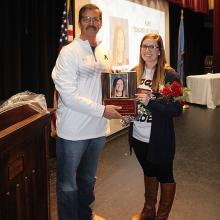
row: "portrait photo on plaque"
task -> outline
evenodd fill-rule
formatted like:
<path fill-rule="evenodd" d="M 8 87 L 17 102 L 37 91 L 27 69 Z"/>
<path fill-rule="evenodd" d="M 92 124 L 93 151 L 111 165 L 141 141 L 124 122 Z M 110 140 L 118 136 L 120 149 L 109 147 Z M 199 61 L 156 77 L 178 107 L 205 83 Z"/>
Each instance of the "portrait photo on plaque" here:
<path fill-rule="evenodd" d="M 111 73 L 112 72 L 106 73 L 102 73 L 101 77 L 102 83 L 102 89 L 103 103 L 106 105 L 113 105 L 120 106 L 123 108 L 122 109 L 118 111 L 123 115 L 135 115 L 137 110 L 136 106 L 136 102 L 135 95 L 137 87 L 137 75 L 135 71 L 127 71 L 129 72 Z"/>
<path fill-rule="evenodd" d="M 111 74 L 110 77 L 110 85 L 111 83 L 110 92 L 110 98 L 128 98 L 128 75 L 127 73 L 121 74 Z"/>

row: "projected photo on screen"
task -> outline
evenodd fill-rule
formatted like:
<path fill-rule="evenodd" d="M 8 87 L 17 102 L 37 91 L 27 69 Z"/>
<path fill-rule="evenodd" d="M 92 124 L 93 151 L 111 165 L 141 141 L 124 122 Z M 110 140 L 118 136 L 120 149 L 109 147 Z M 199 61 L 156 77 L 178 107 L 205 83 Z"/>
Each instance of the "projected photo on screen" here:
<path fill-rule="evenodd" d="M 109 21 L 110 25 L 109 24 L 110 30 L 110 47 L 112 51 L 113 65 L 114 66 L 126 65 L 129 64 L 129 48 L 128 29 L 128 20 L 126 19 L 115 17 L 113 17 L 111 16 Z"/>
<path fill-rule="evenodd" d="M 152 33 L 157 33 L 161 35 L 165 44 L 166 44 L 165 38 L 165 13 L 164 11 L 152 8 L 126 0 L 90 0 L 90 2 L 96 4 L 102 11 L 102 27 L 99 31 L 97 36 L 102 42 L 106 49 L 110 50 L 112 55 L 113 63 L 113 67 L 120 67 L 116 69 L 124 71 L 130 70 L 134 68 L 139 62 L 140 45 L 141 40 L 145 34 Z"/>

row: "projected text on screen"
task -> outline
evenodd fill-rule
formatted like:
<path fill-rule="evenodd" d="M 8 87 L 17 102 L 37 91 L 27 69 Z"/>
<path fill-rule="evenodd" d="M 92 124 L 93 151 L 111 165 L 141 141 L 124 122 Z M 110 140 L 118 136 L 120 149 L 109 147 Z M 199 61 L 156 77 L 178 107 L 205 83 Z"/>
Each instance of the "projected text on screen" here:
<path fill-rule="evenodd" d="M 113 65 L 122 69 L 130 69 L 134 67 L 138 62 L 139 56 L 139 46 L 142 38 L 145 34 L 150 33 L 159 33 L 162 37 L 165 43 L 165 13 L 162 11 L 154 9 L 134 3 L 129 1 L 123 0 L 91 0 L 91 2 L 97 5 L 102 10 L 103 14 L 103 25 L 98 34 L 98 36 L 103 42 L 107 48 L 111 51 L 113 59 Z"/>

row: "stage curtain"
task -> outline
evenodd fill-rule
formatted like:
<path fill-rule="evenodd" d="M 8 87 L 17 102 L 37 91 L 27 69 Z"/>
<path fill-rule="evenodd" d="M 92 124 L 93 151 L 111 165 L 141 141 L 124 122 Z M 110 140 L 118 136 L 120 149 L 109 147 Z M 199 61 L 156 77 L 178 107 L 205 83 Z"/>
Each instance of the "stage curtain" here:
<path fill-rule="evenodd" d="M 214 5 L 213 22 L 213 64 L 214 72 L 220 72 L 220 39 L 219 41 L 220 37 L 220 2 L 219 0 L 215 0 Z"/>
<path fill-rule="evenodd" d="M 1 70 L 0 91 L 0 101 L 3 101 L 20 92 L 28 90 L 32 92 L 45 94 L 48 106 L 52 107 L 54 85 L 51 78 L 51 72 L 58 54 L 59 42 L 61 19 L 64 1 L 60 1 L 48 0 L 44 1 L 28 0 L 16 0 L 14 1 L 6 1 L 1 5 L 0 12 L 2 19 L 1 50 L 3 57 L 0 61 Z"/>
<path fill-rule="evenodd" d="M 189 9 L 185 9 L 183 14 L 184 18 L 184 39 L 185 43 L 184 48 L 184 73 L 186 78 L 189 75 L 199 74 L 203 74 L 204 69 L 204 59 L 207 54 L 211 54 L 211 51 L 207 51 L 209 47 L 212 51 L 212 43 L 207 40 L 207 35 L 204 31 L 204 21 L 206 14 L 200 13 L 196 13 Z M 173 68 L 177 69 L 178 45 L 178 35 L 179 27 L 181 12 L 181 7 L 178 5 L 173 3 L 169 5 L 170 27 L 170 63 Z"/>
<path fill-rule="evenodd" d="M 170 0 L 168 1 L 176 4 L 177 4 L 181 7 L 186 8 L 188 8 L 194 11 L 194 12 L 207 13 L 208 13 L 209 8 L 208 5 L 208 0 Z"/>

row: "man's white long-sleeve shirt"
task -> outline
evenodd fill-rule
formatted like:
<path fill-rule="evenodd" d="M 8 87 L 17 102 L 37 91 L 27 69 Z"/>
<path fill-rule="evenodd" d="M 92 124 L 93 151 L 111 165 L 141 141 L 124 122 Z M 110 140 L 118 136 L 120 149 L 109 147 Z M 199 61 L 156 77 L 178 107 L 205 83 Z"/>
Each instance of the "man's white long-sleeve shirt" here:
<path fill-rule="evenodd" d="M 100 43 L 96 46 L 94 54 L 88 41 L 84 41 L 77 37 L 73 42 L 62 48 L 59 55 L 52 73 L 52 78 L 59 93 L 57 116 L 57 133 L 59 137 L 69 140 L 84 140 L 104 136 L 106 128 L 106 119 L 103 117 L 104 109 L 102 102 L 101 73 L 110 70 L 110 63 L 109 54 L 101 48 Z"/>

